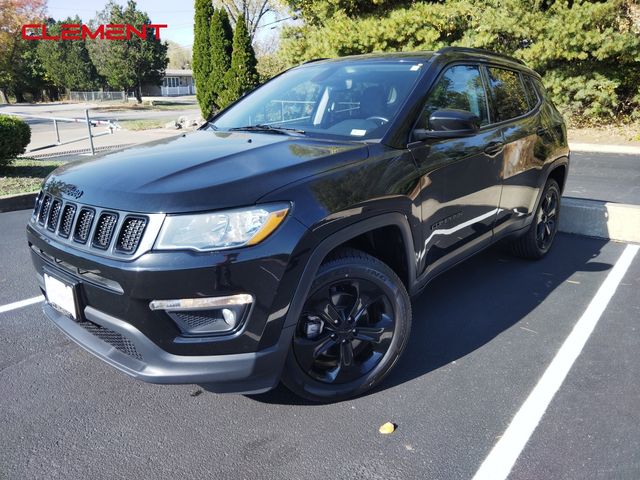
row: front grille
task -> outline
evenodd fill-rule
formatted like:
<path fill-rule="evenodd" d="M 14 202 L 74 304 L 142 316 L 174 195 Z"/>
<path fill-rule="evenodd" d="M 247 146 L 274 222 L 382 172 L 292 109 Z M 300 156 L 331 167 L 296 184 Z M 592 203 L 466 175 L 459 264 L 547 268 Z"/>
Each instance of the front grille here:
<path fill-rule="evenodd" d="M 76 225 L 74 235 L 74 240 L 80 243 L 86 243 L 89 236 L 95 213 L 92 209 L 84 208 L 80 210 L 80 211 Z"/>
<path fill-rule="evenodd" d="M 58 199 L 54 199 L 51 204 L 50 212 L 47 221 L 47 229 L 54 232 L 58 224 L 58 221 L 60 217 L 60 213 L 62 208 L 62 202 Z"/>
<path fill-rule="evenodd" d="M 67 201 L 43 190 L 38 196 L 30 222 L 32 227 L 45 236 L 71 247 L 105 257 L 132 260 L 151 250 L 165 218 L 165 214 L 139 214 L 132 212 L 114 210 L 81 204 L 74 200 Z"/>
<path fill-rule="evenodd" d="M 68 238 L 71 233 L 74 218 L 76 209 L 76 206 L 72 204 L 67 204 L 64 208 L 58 234 L 64 238 Z"/>
<path fill-rule="evenodd" d="M 111 241 L 118 219 L 118 215 L 114 213 L 102 213 L 99 218 L 93 240 L 93 246 L 102 249 L 107 249 Z"/>
<path fill-rule="evenodd" d="M 137 350 L 134 344 L 130 340 L 119 333 L 88 321 L 77 322 L 90 333 L 125 354 L 136 359 L 141 360 L 144 358 L 142 356 Z"/>
<path fill-rule="evenodd" d="M 50 195 L 46 195 L 43 200 L 42 203 L 39 214 L 38 215 L 38 222 L 40 225 L 44 225 L 49 213 L 49 211 L 51 204 L 52 197 Z"/>
<path fill-rule="evenodd" d="M 124 222 L 117 240 L 116 247 L 117 250 L 130 254 L 134 253 L 136 250 L 144 233 L 147 223 L 146 218 L 140 217 L 127 217 Z"/>

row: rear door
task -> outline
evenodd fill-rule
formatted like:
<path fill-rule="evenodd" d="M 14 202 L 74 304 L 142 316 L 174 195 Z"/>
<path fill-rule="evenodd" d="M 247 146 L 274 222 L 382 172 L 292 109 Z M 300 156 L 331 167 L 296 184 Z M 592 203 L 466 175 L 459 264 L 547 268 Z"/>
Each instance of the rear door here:
<path fill-rule="evenodd" d="M 496 220 L 495 233 L 498 236 L 525 226 L 527 221 L 535 210 L 539 190 L 540 172 L 549 153 L 549 143 L 546 139 L 548 135 L 540 117 L 540 100 L 527 75 L 518 71 L 496 66 L 487 66 L 486 71 L 492 110 L 492 116 L 500 127 L 505 143 L 501 176 L 503 185 L 500 201 L 500 209 Z"/>
<path fill-rule="evenodd" d="M 491 127 L 486 88 L 480 65 L 462 64 L 447 67 L 440 76 L 428 96 L 416 128 L 429 128 L 428 121 L 429 115 L 439 109 L 457 109 L 470 111 L 480 117 L 481 129 L 478 134 L 470 137 L 446 139 L 431 139 L 411 144 L 410 148 L 421 176 L 420 193 L 422 211 L 424 244 L 419 256 L 418 270 L 425 274 L 439 271 L 480 249 L 491 241 L 493 227 L 499 202 L 502 164 L 502 142 L 501 129 Z"/>

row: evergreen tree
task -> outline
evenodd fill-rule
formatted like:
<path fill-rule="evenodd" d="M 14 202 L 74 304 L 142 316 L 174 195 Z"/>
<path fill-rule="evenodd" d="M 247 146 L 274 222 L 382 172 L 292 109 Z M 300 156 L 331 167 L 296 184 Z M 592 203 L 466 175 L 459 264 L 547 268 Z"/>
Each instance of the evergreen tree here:
<path fill-rule="evenodd" d="M 255 87 L 258 83 L 257 62 L 245 20 L 244 15 L 239 15 L 233 37 L 233 48 L 230 68 L 225 75 L 225 89 L 219 98 L 219 103 L 221 108 L 225 107 L 236 100 L 245 93 Z"/>
<path fill-rule="evenodd" d="M 211 110 L 210 101 L 212 97 L 208 93 L 207 86 L 209 75 L 211 70 L 210 61 L 210 41 L 209 39 L 211 19 L 214 13 L 214 9 L 211 0 L 195 0 L 193 59 L 193 76 L 196 88 L 196 93 L 203 117 L 207 117 Z"/>
<path fill-rule="evenodd" d="M 207 115 L 213 114 L 214 108 L 221 108 L 220 97 L 223 93 L 225 88 L 225 76 L 231 65 L 233 32 L 227 12 L 223 9 L 216 10 L 211 20 L 210 31 L 210 50 L 211 48 L 210 62 L 211 70 L 209 76 L 206 91 L 206 104 L 209 108 Z"/>

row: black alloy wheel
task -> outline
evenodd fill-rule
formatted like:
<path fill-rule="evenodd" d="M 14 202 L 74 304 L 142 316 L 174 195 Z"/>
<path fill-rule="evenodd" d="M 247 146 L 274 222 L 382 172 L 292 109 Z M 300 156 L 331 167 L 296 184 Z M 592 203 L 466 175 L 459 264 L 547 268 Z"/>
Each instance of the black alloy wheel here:
<path fill-rule="evenodd" d="M 539 259 L 545 256 L 552 246 L 558 230 L 560 213 L 561 213 L 561 195 L 558 183 L 553 179 L 549 179 L 546 184 L 535 212 L 530 228 L 521 236 L 512 242 L 512 252 L 519 257 L 530 259 Z"/>
<path fill-rule="evenodd" d="M 379 383 L 396 363 L 407 342 L 411 323 L 411 307 L 408 295 L 402 282 L 391 268 L 376 258 L 357 250 L 345 249 L 324 262 L 317 274 L 306 300 L 294 332 L 290 351 L 282 379 L 284 384 L 296 394 L 310 400 L 323 402 L 343 400 L 362 393 Z"/>
<path fill-rule="evenodd" d="M 541 250 L 548 250 L 553 240 L 558 228 L 557 216 L 559 203 L 558 191 L 555 189 L 548 189 L 542 199 L 540 207 L 537 214 L 536 239 L 538 246 Z"/>
<path fill-rule="evenodd" d="M 389 348 L 394 331 L 395 315 L 392 302 L 381 288 L 366 279 L 351 278 L 332 282 L 319 288 L 309 297 L 303 310 L 303 315 L 294 335 L 293 347 L 295 356 L 301 368 L 316 380 L 327 383 L 344 383 L 354 380 L 371 371 L 380 361 Z"/>

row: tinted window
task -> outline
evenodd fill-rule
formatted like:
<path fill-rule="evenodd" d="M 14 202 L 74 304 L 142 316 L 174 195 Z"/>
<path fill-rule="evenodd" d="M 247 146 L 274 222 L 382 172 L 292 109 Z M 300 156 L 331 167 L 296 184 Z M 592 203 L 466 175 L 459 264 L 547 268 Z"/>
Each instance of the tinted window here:
<path fill-rule="evenodd" d="M 517 72 L 492 67 L 488 69 L 490 87 L 496 115 L 496 122 L 503 121 L 523 115 L 529 110 L 526 94 L 520 76 Z"/>
<path fill-rule="evenodd" d="M 213 127 L 223 130 L 263 124 L 275 127 L 284 127 L 304 130 L 309 136 L 321 136 L 342 137 L 357 140 L 380 138 L 387 132 L 395 115 L 420 77 L 422 63 L 401 61 L 342 61 L 306 65 L 289 70 L 241 99 L 238 103 L 223 112 L 214 122 Z"/>
<path fill-rule="evenodd" d="M 486 95 L 478 66 L 454 66 L 447 70 L 438 82 L 429 96 L 421 118 L 422 125 L 426 125 L 429 115 L 438 109 L 458 109 L 472 112 L 479 117 L 482 125 L 488 124 L 488 117 Z"/>

